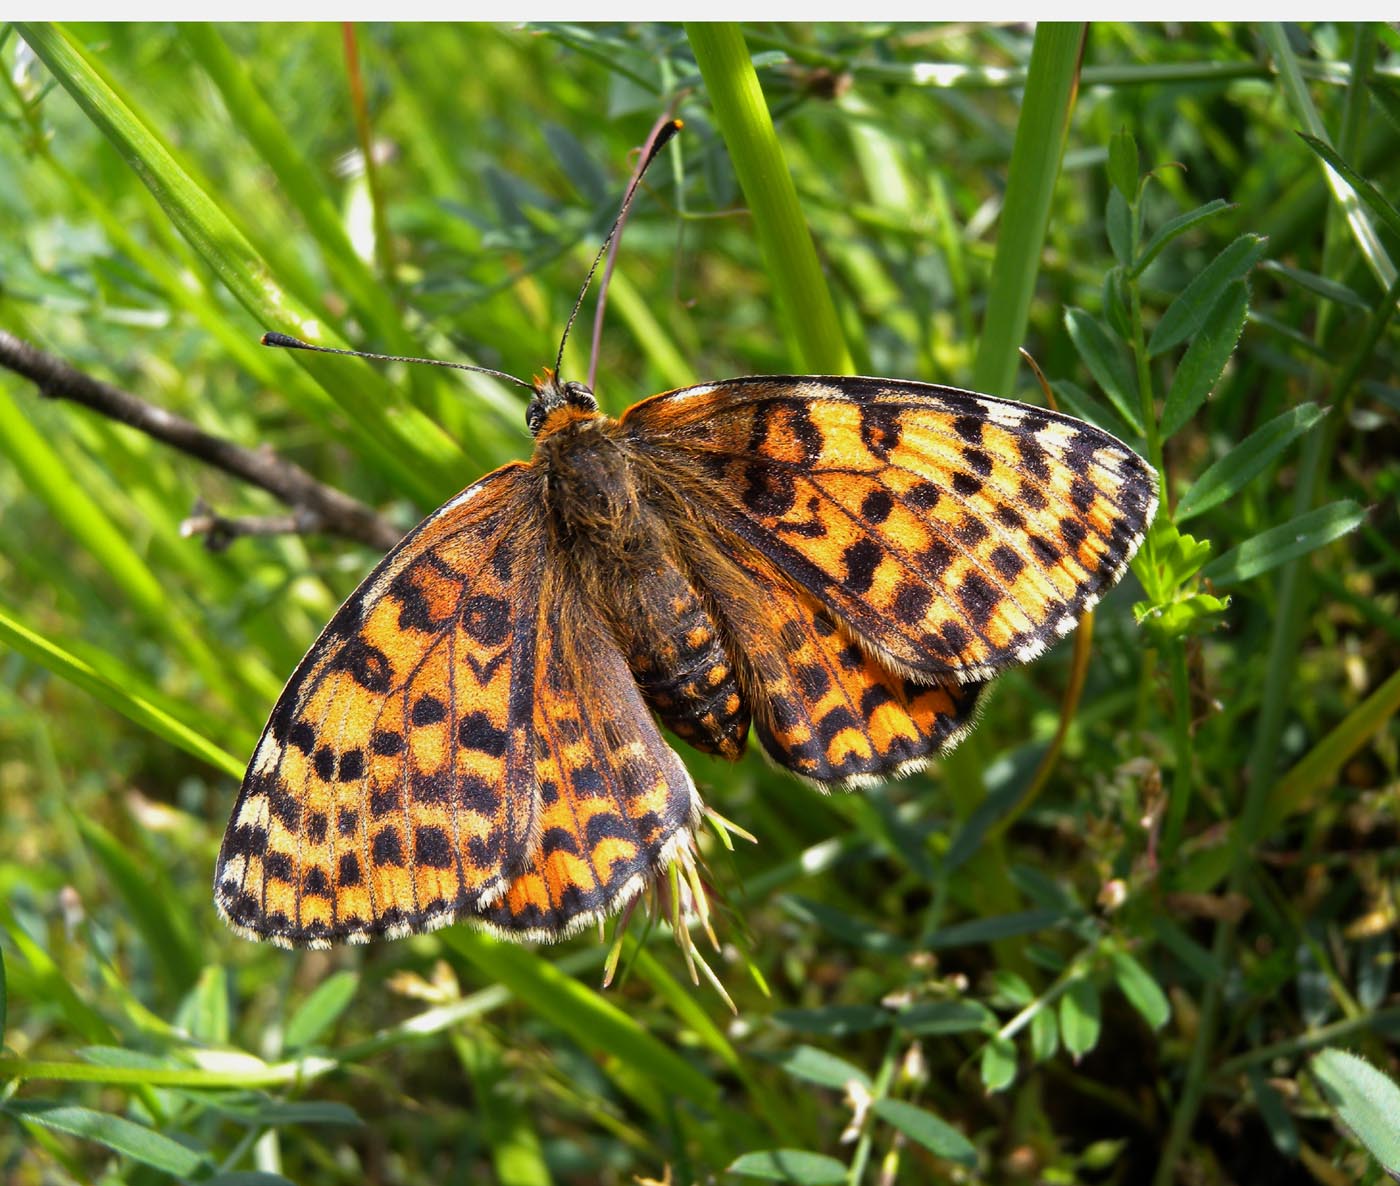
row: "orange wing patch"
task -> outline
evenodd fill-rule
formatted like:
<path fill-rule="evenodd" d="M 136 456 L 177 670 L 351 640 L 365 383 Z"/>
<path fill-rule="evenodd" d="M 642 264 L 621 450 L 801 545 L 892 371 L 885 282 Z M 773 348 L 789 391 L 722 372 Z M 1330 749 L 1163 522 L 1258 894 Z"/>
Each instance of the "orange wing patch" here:
<path fill-rule="evenodd" d="M 615 642 L 569 588 L 561 586 L 547 593 L 539 626 L 539 646 L 535 684 L 536 771 L 541 801 L 538 840 L 527 868 L 517 875 L 499 901 L 478 912 L 487 928 L 511 937 L 553 941 L 617 910 L 671 859 L 678 845 L 688 842 L 702 805 L 684 764 L 662 739 Z"/>
<path fill-rule="evenodd" d="M 525 465 L 496 470 L 441 508 L 395 549 L 338 612 L 288 683 L 254 754 L 220 852 L 215 881 L 216 903 L 238 932 L 291 946 L 390 937 L 440 926 L 502 895 L 513 873 L 526 865 L 538 822 L 533 747 L 534 622 L 543 566 L 543 537 Z"/>
<path fill-rule="evenodd" d="M 657 396 L 630 409 L 623 422 L 644 433 L 662 435 L 712 477 L 731 529 L 837 614 L 894 666 L 924 680 L 983 681 L 1006 665 L 1031 659 L 1069 628 L 1121 574 L 1142 538 L 1156 504 L 1155 476 L 1141 459 L 1102 430 L 1054 413 L 947 388 L 877 379 L 783 377 L 742 379 Z"/>

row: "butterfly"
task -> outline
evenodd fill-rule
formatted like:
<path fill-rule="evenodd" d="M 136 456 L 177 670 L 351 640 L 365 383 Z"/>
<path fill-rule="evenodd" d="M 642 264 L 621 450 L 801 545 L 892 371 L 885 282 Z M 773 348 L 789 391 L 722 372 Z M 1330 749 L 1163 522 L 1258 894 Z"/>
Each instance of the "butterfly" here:
<path fill-rule="evenodd" d="M 704 805 L 663 728 L 698 751 L 737 760 L 753 735 L 770 761 L 819 788 L 858 787 L 918 770 L 967 733 L 987 680 L 1061 638 L 1124 572 L 1157 507 L 1155 471 L 1111 434 L 1058 413 L 925 382 L 839 376 L 748 376 L 666 392 L 637 403 L 616 420 L 602 413 L 587 385 L 559 380 L 556 368 L 528 386 L 533 455 L 490 472 L 431 514 L 393 549 L 340 608 L 290 678 L 258 742 L 221 845 L 214 882 L 217 908 L 236 933 L 293 947 L 394 938 L 466 919 L 508 938 L 554 941 L 619 910 L 689 846 Z"/>

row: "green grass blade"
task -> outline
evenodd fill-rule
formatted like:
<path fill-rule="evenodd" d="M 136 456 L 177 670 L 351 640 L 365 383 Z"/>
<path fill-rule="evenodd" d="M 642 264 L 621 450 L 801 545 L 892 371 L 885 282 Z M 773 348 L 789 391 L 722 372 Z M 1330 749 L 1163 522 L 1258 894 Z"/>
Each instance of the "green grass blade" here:
<path fill-rule="evenodd" d="M 1328 141 L 1327 132 L 1315 107 L 1284 27 L 1278 22 L 1265 22 L 1259 31 L 1278 71 L 1280 86 L 1295 116 L 1303 125 L 1303 130 L 1318 141 Z M 1322 165 L 1327 183 L 1335 201 L 1342 210 L 1357 247 L 1383 288 L 1388 288 L 1397 280 L 1397 271 L 1355 191 L 1333 167 L 1324 161 Z"/>
<path fill-rule="evenodd" d="M 705 82 L 716 119 L 753 216 L 754 226 L 789 336 L 797 344 L 800 368 L 819 374 L 849 374 L 852 367 L 839 322 L 762 91 L 741 33 L 735 25 L 689 23 L 685 29 Z"/>
<path fill-rule="evenodd" d="M 19 25 L 27 43 L 135 170 L 182 233 L 260 325 L 331 345 L 341 345 L 338 339 L 327 340 L 326 326 L 287 291 L 211 195 L 204 191 L 138 115 L 124 104 L 75 40 L 61 26 Z M 460 486 L 461 452 L 431 420 L 405 407 L 392 418 L 387 410 L 396 402 L 387 384 L 362 372 L 348 380 L 343 366 L 328 366 L 329 359 L 300 352 L 296 358 L 346 414 L 355 439 L 402 487 L 426 505 L 435 505 Z"/>
<path fill-rule="evenodd" d="M 461 927 L 444 932 L 444 940 L 491 980 L 507 986 L 528 1008 L 572 1037 L 586 1049 L 605 1051 L 631 1072 L 619 1082 L 644 1107 L 654 1112 L 661 1102 L 660 1091 L 710 1108 L 718 1102 L 718 1087 L 685 1060 L 656 1039 L 618 1007 L 587 988 L 533 952 Z"/>
<path fill-rule="evenodd" d="M 129 687 L 109 680 L 89 664 L 40 635 L 0 609 L 0 642 L 86 691 L 96 699 L 173 745 L 232 777 L 241 780 L 246 764 Z"/>
<path fill-rule="evenodd" d="M 71 468 L 7 393 L 0 389 L 0 452 L 7 456 L 31 492 L 43 501 L 57 523 L 79 544 L 106 573 L 121 596 L 163 637 L 173 640 L 206 682 L 230 700 L 236 697 L 225 667 L 191 621 L 192 613 L 159 579 L 129 541 L 129 531 L 114 522 L 87 489 L 72 480 Z"/>
<path fill-rule="evenodd" d="M 973 382 L 975 389 L 996 395 L 1011 395 L 1024 336 L 1050 215 L 1051 205 L 1077 91 L 1078 73 L 1087 30 L 1082 23 L 1041 22 L 1036 29 L 1012 154 Z"/>

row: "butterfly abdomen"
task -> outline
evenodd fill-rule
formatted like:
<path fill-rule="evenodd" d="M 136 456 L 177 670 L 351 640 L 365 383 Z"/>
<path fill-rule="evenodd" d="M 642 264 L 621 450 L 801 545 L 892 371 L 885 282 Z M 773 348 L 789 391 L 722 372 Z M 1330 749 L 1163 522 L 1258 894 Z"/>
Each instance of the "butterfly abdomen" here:
<path fill-rule="evenodd" d="M 704 601 L 686 575 L 660 555 L 654 567 L 637 584 L 636 604 L 613 616 L 617 632 L 632 671 L 647 702 L 668 728 L 695 748 L 733 760 L 743 753 L 750 721 L 734 665 L 726 651 L 721 630 Z"/>

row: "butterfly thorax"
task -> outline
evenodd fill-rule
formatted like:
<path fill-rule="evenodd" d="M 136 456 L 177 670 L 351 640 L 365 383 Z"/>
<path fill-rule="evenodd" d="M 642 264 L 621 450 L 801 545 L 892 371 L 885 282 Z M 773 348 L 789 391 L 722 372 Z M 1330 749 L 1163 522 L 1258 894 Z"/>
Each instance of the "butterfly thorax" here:
<path fill-rule="evenodd" d="M 750 722 L 740 694 L 737 674 L 713 605 L 713 593 L 691 574 L 686 547 L 676 532 L 685 515 L 674 477 L 636 446 L 629 431 L 611 417 L 565 407 L 552 412 L 540 428 L 533 463 L 541 472 L 545 518 L 551 541 L 582 596 L 607 625 L 650 707 L 673 732 L 702 750 L 735 758 L 742 751 Z"/>
<path fill-rule="evenodd" d="M 616 421 L 602 414 L 566 406 L 550 413 L 538 434 L 533 464 L 542 471 L 546 518 L 551 534 L 564 552 L 587 546 L 609 553 L 639 550 L 646 527 L 638 478 Z"/>

